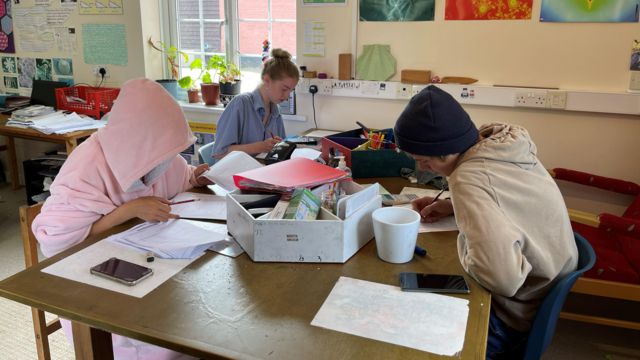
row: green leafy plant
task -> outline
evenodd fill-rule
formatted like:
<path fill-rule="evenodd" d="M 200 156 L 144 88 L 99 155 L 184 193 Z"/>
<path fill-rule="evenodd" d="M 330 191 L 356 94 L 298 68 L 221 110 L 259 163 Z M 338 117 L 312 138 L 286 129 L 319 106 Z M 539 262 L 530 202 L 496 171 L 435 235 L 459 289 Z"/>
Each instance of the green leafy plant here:
<path fill-rule="evenodd" d="M 221 68 L 219 73 L 220 79 L 219 83 L 234 83 L 240 79 L 241 73 L 239 69 L 236 64 L 227 62 L 225 61 Z"/>
<path fill-rule="evenodd" d="M 192 61 L 190 65 L 191 72 L 196 71 L 196 76 L 187 75 L 181 78 L 178 82 L 179 86 L 186 89 L 194 89 L 198 84 L 198 82 L 205 83 L 213 83 L 220 78 L 221 71 L 225 68 L 225 63 L 224 57 L 217 55 L 212 55 L 205 65 L 201 58 L 197 58 Z"/>
<path fill-rule="evenodd" d="M 168 63 L 171 72 L 172 78 L 177 80 L 179 76 L 179 69 L 178 56 L 182 57 L 185 63 L 188 63 L 188 56 L 185 52 L 179 51 L 174 45 L 168 45 L 163 42 L 159 41 L 156 43 L 153 42 L 151 37 L 149 37 L 148 42 L 152 48 L 164 54 Z"/>

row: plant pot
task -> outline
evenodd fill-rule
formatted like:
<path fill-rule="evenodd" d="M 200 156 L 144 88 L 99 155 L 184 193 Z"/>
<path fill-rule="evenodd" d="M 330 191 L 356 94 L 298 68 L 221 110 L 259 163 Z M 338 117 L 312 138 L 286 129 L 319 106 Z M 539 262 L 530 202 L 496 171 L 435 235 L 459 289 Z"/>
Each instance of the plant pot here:
<path fill-rule="evenodd" d="M 155 81 L 159 83 L 159 84 L 163 86 L 175 99 L 178 99 L 178 91 L 177 80 L 173 79 L 161 79 Z"/>
<path fill-rule="evenodd" d="M 201 86 L 201 90 L 203 102 L 207 105 L 219 105 L 220 85 L 217 83 L 202 83 Z"/>
<path fill-rule="evenodd" d="M 241 89 L 241 85 L 240 80 L 235 80 L 235 82 L 231 83 L 220 83 L 220 92 L 221 94 L 230 95 L 237 95 L 239 94 Z"/>
<path fill-rule="evenodd" d="M 200 100 L 199 91 L 196 89 L 190 89 L 187 91 L 188 99 L 189 103 L 195 103 L 200 102 Z"/>

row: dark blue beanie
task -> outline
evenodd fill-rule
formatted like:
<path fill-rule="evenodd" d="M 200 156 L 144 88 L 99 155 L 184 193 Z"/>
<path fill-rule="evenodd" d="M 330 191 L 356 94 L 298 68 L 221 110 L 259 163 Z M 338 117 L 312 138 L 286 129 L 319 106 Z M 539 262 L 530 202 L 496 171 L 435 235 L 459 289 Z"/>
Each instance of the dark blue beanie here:
<path fill-rule="evenodd" d="M 465 151 L 476 143 L 478 139 L 478 130 L 468 115 L 457 101 L 450 95 L 436 86 L 430 85 L 412 98 L 396 122 L 394 129 L 396 143 L 400 149 L 412 154 L 427 156 L 438 156 L 461 153 Z"/>

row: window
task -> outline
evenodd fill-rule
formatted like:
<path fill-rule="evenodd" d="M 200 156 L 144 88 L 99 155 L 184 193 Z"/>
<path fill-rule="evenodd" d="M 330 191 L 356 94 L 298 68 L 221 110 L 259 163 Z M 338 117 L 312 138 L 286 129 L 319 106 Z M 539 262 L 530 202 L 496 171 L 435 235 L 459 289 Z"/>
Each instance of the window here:
<path fill-rule="evenodd" d="M 239 65 L 242 73 L 242 92 L 251 91 L 259 84 L 262 67 L 263 41 L 270 40 L 270 49 L 283 48 L 293 54 L 295 63 L 296 45 L 296 0 L 168 0 L 168 23 L 164 27 L 165 34 L 164 38 L 167 43 L 174 44 L 181 50 L 188 54 L 190 62 L 197 57 L 206 62 L 213 54 L 222 55 Z M 181 59 L 180 77 L 190 73 L 189 65 Z"/>

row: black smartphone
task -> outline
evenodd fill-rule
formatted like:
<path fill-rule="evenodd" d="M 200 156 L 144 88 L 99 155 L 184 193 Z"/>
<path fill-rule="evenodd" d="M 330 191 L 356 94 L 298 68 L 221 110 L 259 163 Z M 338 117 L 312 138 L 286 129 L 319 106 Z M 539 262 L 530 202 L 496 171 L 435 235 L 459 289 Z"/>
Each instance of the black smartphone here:
<path fill-rule="evenodd" d="M 270 152 L 266 155 L 265 160 L 265 164 L 271 164 L 277 162 L 286 160 L 290 158 L 292 154 L 296 147 L 296 143 L 286 142 L 288 141 L 283 141 L 274 145 Z"/>
<path fill-rule="evenodd" d="M 468 286 L 463 276 L 459 275 L 435 274 L 428 274 L 403 272 L 400 275 L 401 290 L 406 291 L 420 291 L 440 293 L 469 293 L 470 291 Z"/>
<path fill-rule="evenodd" d="M 130 286 L 134 285 L 153 274 L 153 270 L 150 268 L 113 257 L 93 267 L 89 270 L 93 274 L 117 281 Z"/>

